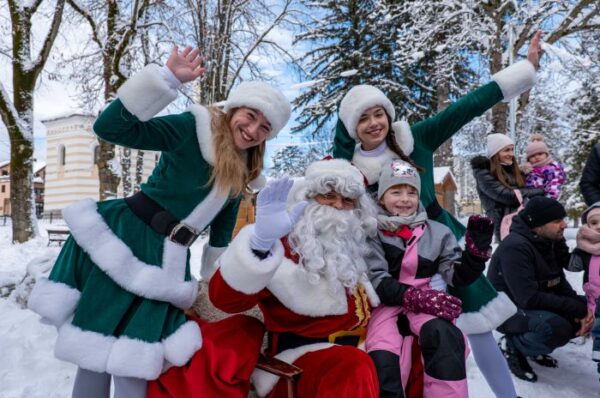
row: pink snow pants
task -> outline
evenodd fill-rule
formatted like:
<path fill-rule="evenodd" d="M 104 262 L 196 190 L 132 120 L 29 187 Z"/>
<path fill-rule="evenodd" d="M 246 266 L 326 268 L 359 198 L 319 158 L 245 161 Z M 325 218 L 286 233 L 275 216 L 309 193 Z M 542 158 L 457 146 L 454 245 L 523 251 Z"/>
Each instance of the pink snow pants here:
<path fill-rule="evenodd" d="M 405 390 L 411 367 L 412 336 L 405 337 L 400 334 L 397 324 L 398 315 L 403 313 L 407 316 L 412 333 L 419 337 L 422 326 L 427 322 L 437 318 L 431 315 L 406 311 L 401 307 L 396 306 L 392 307 L 381 305 L 373 311 L 368 326 L 365 347 L 367 352 L 382 350 L 392 352 L 400 357 L 400 368 L 403 386 Z M 444 397 L 455 398 L 468 398 L 468 389 L 466 379 L 458 380 L 441 380 L 430 376 L 424 371 L 424 398 Z M 403 259 L 399 277 L 400 282 L 413 286 L 421 288 L 429 287 L 430 278 L 415 279 L 418 261 L 417 242 L 423 234 L 424 228 L 416 228 L 413 232 L 414 238 L 406 250 Z M 465 358 L 469 354 L 466 349 Z"/>

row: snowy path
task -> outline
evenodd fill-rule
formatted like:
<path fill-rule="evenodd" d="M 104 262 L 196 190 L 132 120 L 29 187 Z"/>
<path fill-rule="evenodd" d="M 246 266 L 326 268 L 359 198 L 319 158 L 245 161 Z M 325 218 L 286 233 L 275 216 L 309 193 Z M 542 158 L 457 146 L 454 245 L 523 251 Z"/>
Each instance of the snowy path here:
<path fill-rule="evenodd" d="M 56 398 L 69 397 L 75 369 L 73 365 L 55 359 L 52 352 L 56 332 L 54 328 L 40 323 L 36 314 L 22 308 L 11 299 L 0 299 L 0 398 Z M 559 362 L 559 369 L 548 369 L 533 365 L 540 380 L 534 384 L 515 379 L 517 393 L 524 398 L 600 398 L 600 385 L 595 368 L 595 363 L 591 361 L 591 340 L 588 339 L 584 345 L 569 344 L 554 353 Z M 0 226 L 0 285 L 4 285 L 7 281 L 18 281 L 23 278 L 25 266 L 33 259 L 41 259 L 55 256 L 60 249 L 53 247 L 47 248 L 45 238 L 40 238 L 22 245 L 10 245 L 10 228 Z M 476 398 L 495 398 L 470 356 L 467 364 L 470 396 Z M 198 276 L 199 261 L 204 241 L 198 241 L 192 248 L 192 272 Z M 568 278 L 575 288 L 581 292 L 581 274 L 568 273 Z"/>

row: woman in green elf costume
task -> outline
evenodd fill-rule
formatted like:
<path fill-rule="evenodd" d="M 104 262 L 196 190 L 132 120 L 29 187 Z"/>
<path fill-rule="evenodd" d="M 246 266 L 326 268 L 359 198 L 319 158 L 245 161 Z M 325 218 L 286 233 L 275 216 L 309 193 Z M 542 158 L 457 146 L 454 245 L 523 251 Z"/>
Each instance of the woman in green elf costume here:
<path fill-rule="evenodd" d="M 377 192 L 377 181 L 382 165 L 393 158 L 400 158 L 420 168 L 422 184 L 421 200 L 427 211 L 428 217 L 448 226 L 459 240 L 464 236 L 465 227 L 438 204 L 435 195 L 433 173 L 433 153 L 448 139 L 462 127 L 500 101 L 507 101 L 532 88 L 534 84 L 539 60 L 541 31 L 533 37 L 528 53 L 528 59 L 516 63 L 492 76 L 491 82 L 471 92 L 432 117 L 410 126 L 404 121 L 393 122 L 395 118 L 394 105 L 378 88 L 368 85 L 361 85 L 351 88 L 341 101 L 333 148 L 333 157 L 349 159 L 362 171 L 372 192 Z M 462 300 L 463 311 L 456 324 L 467 334 L 477 363 L 496 396 L 514 398 L 516 394 L 509 371 L 491 332 L 515 312 L 516 308 L 507 296 L 497 293 L 484 275 L 467 287 L 448 290 Z"/>
<path fill-rule="evenodd" d="M 126 82 L 118 91 L 118 96 L 101 114 L 93 126 L 99 138 L 122 146 L 162 152 L 159 162 L 140 192 L 129 198 L 103 201 L 83 200 L 64 209 L 63 214 L 71 232 L 48 278 L 37 282 L 31 294 L 29 307 L 59 329 L 54 355 L 79 366 L 73 390 L 73 397 L 109 397 L 111 375 L 114 379 L 116 397 L 146 397 L 146 381 L 156 379 L 169 367 L 185 365 L 210 337 L 200 330 L 199 323 L 185 319 L 184 310 L 190 308 L 197 295 L 197 282 L 189 273 L 189 248 L 200 232 L 210 226 L 210 235 L 203 254 L 203 264 L 211 264 L 230 242 L 241 196 L 249 192 L 251 184 L 260 180 L 266 140 L 275 137 L 288 121 L 291 111 L 289 102 L 279 90 L 263 82 L 244 82 L 230 94 L 222 109 L 193 105 L 183 114 L 152 117 L 175 99 L 180 85 L 200 77 L 204 72 L 198 49 L 187 48 L 181 51 L 174 47 L 165 67 L 149 65 Z M 238 382 L 252 371 L 252 358 L 257 358 L 263 331 L 255 327 L 258 344 L 244 341 L 244 346 L 255 347 L 255 352 L 240 352 L 239 359 L 243 372 L 232 371 Z M 210 275 L 210 269 L 203 266 L 204 277 Z"/>

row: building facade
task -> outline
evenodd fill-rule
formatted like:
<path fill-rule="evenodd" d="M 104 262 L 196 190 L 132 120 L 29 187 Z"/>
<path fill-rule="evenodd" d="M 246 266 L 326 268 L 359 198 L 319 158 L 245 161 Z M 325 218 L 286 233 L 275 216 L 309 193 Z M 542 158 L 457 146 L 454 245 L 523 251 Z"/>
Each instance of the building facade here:
<path fill-rule="evenodd" d="M 93 132 L 92 125 L 97 116 L 86 114 L 74 114 L 43 121 L 47 131 L 46 180 L 44 210 L 46 214 L 52 213 L 57 214 L 68 205 L 85 198 L 99 199 L 99 191 L 98 168 L 96 164 L 96 160 L 99 154 L 99 143 L 96 136 Z M 142 181 L 147 180 L 158 160 L 159 153 L 150 151 L 143 151 L 143 164 Z M 135 162 L 139 152 L 132 149 L 130 155 L 132 166 L 130 170 L 131 181 L 135 181 Z M 120 171 L 118 159 L 124 148 L 116 146 L 117 155 L 115 163 L 115 170 Z M 121 183 L 118 192 L 119 197 L 124 194 Z"/>
<path fill-rule="evenodd" d="M 436 198 L 441 207 L 448 211 L 451 215 L 456 215 L 456 208 L 457 204 L 456 202 L 457 186 L 456 181 L 450 167 L 434 167 L 434 185 Z"/>
<path fill-rule="evenodd" d="M 11 216 L 11 211 L 10 196 L 11 192 L 10 169 L 10 161 L 0 162 L 0 216 Z M 38 217 L 42 215 L 44 203 L 45 179 L 45 164 L 40 164 L 38 163 L 34 165 L 34 180 L 33 184 L 36 212 Z"/>

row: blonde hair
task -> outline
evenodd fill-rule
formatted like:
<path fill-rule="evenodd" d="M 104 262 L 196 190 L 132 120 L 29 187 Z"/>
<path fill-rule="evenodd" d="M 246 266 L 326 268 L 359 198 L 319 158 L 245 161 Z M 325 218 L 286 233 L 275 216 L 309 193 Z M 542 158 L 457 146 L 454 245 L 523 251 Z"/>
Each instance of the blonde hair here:
<path fill-rule="evenodd" d="M 512 185 L 508 174 L 503 166 L 500 161 L 500 154 L 496 153 L 490 160 L 490 173 L 502 184 L 507 187 L 511 189 L 516 188 Z M 515 180 L 516 187 L 521 188 L 525 186 L 525 180 L 517 164 L 515 157 L 513 155 L 513 162 L 511 166 L 511 170 Z"/>
<path fill-rule="evenodd" d="M 233 115 L 239 108 L 235 108 L 231 109 L 226 113 L 214 107 L 208 107 L 211 117 L 211 127 L 213 139 L 213 147 L 215 155 L 215 161 L 208 184 L 214 183 L 220 192 L 227 192 L 234 197 L 240 195 L 248 196 L 251 192 L 248 183 L 260 175 L 263 167 L 264 155 L 266 145 L 264 141 L 258 145 L 250 148 L 244 151 L 236 147 L 233 138 L 233 133 L 230 127 L 230 122 Z"/>

